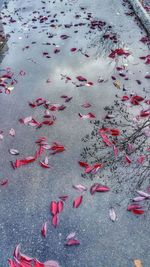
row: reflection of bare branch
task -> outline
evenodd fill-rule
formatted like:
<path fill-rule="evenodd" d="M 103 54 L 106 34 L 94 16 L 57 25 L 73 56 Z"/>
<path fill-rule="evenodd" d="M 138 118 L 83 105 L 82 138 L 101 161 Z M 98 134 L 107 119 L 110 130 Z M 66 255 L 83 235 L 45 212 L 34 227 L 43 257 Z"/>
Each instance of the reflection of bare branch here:
<path fill-rule="evenodd" d="M 116 191 L 120 191 L 125 190 L 128 192 L 134 192 L 135 188 L 138 188 L 148 186 L 150 179 L 150 152 L 147 151 L 148 147 L 148 138 L 144 132 L 150 125 L 150 117 L 144 119 L 140 119 L 135 122 L 133 121 L 133 117 L 127 109 L 127 107 L 122 103 L 124 102 L 116 100 L 113 106 L 105 107 L 108 116 L 102 121 L 96 120 L 91 122 L 93 125 L 93 129 L 90 135 L 85 136 L 82 140 L 86 145 L 83 150 L 81 154 L 82 160 L 92 164 L 98 162 L 104 163 L 104 168 L 101 172 L 100 177 L 107 176 L 111 177 L 110 181 L 112 190 Z M 119 136 L 109 136 L 110 141 L 113 142 L 118 149 L 119 153 L 118 157 L 115 157 L 113 147 L 109 147 L 105 145 L 99 133 L 99 128 L 119 128 L 123 133 Z M 137 163 L 137 160 L 141 155 L 146 157 L 144 159 L 144 164 Z M 125 162 L 125 157 L 126 153 L 131 158 L 132 164 Z M 82 176 L 85 178 L 90 177 L 91 179 L 95 178 L 93 174 L 88 175 L 84 174 Z M 131 151 L 129 148 L 129 143 L 134 147 Z M 125 185 L 128 183 L 128 186 Z"/>

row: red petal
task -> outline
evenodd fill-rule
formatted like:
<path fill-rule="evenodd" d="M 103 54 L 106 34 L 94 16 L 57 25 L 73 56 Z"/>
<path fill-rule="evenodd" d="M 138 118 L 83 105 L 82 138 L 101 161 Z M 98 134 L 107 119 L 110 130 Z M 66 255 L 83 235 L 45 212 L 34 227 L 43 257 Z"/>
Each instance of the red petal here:
<path fill-rule="evenodd" d="M 77 77 L 78 81 L 83 82 L 85 81 L 86 83 L 87 79 L 82 76 L 77 76 L 76 79 Z"/>
<path fill-rule="evenodd" d="M 76 48 L 71 48 L 70 51 L 72 52 L 74 52 L 78 49 Z"/>
<path fill-rule="evenodd" d="M 41 167 L 46 168 L 50 168 L 50 166 L 44 162 L 42 161 L 38 162 L 40 163 Z"/>
<path fill-rule="evenodd" d="M 130 211 L 133 212 L 131 213 L 138 215 L 144 214 L 144 210 L 138 209 L 134 209 Z"/>
<path fill-rule="evenodd" d="M 57 214 L 53 216 L 52 221 L 52 225 L 56 227 L 58 226 L 58 215 Z"/>
<path fill-rule="evenodd" d="M 89 164 L 88 163 L 79 161 L 80 162 L 78 162 L 81 167 L 85 167 L 85 168 L 89 167 Z"/>
<path fill-rule="evenodd" d="M 64 207 L 63 201 L 60 200 L 57 204 L 57 209 L 58 213 L 62 212 L 63 211 L 63 207 Z"/>
<path fill-rule="evenodd" d="M 81 205 L 83 198 L 83 196 L 80 196 L 76 198 L 73 203 L 73 208 L 77 208 Z"/>
<path fill-rule="evenodd" d="M 90 193 L 93 195 L 95 192 L 106 192 L 110 191 L 110 188 L 106 186 L 104 186 L 98 183 L 96 183 L 92 185 L 90 189 Z"/>
<path fill-rule="evenodd" d="M 70 239 L 64 244 L 67 246 L 69 246 L 80 245 L 80 242 L 78 240 L 74 239 Z"/>
<path fill-rule="evenodd" d="M 16 267 L 16 265 L 13 260 L 9 259 L 8 260 L 9 267 Z"/>
<path fill-rule="evenodd" d="M 123 96 L 121 100 L 124 101 L 130 100 L 128 99 L 130 98 L 126 95 L 124 96 Z"/>
<path fill-rule="evenodd" d="M 41 124 L 50 126 L 54 124 L 54 121 L 50 120 L 44 120 Z"/>
<path fill-rule="evenodd" d="M 24 165 L 34 162 L 36 159 L 35 155 L 34 157 L 32 156 L 30 156 L 24 159 L 17 159 L 14 164 L 15 168 L 17 168 L 23 165 Z"/>
<path fill-rule="evenodd" d="M 84 173 L 90 173 L 93 169 L 95 167 L 91 166 L 89 166 L 85 169 Z"/>
<path fill-rule="evenodd" d="M 146 117 L 150 116 L 150 111 L 144 111 L 144 110 L 140 112 L 140 116 L 142 117 Z"/>
<path fill-rule="evenodd" d="M 58 211 L 58 209 L 57 202 L 53 201 L 52 201 L 50 206 L 50 210 L 52 214 L 52 215 L 56 215 Z"/>
<path fill-rule="evenodd" d="M 35 159 L 36 157 L 36 159 L 39 158 L 44 151 L 44 149 L 41 145 L 38 151 L 36 151 Z"/>
<path fill-rule="evenodd" d="M 130 204 L 132 205 L 128 205 L 127 210 L 130 211 L 139 209 L 143 208 L 139 205 L 137 204 Z"/>
<path fill-rule="evenodd" d="M 120 130 L 116 129 L 110 129 L 110 134 L 113 136 L 119 136 L 120 134 Z"/>
<path fill-rule="evenodd" d="M 125 158 L 127 163 L 130 163 L 128 164 L 132 163 L 132 162 L 128 155 L 126 155 Z"/>

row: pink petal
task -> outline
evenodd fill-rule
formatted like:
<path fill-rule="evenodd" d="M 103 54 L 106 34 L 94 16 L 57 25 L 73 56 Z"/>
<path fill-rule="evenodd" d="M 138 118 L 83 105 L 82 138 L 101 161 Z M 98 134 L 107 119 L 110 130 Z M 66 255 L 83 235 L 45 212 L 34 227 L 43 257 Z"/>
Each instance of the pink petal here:
<path fill-rule="evenodd" d="M 83 196 L 80 196 L 76 198 L 73 202 L 73 208 L 78 208 L 81 204 L 83 200 Z"/>
<path fill-rule="evenodd" d="M 90 189 L 90 192 L 92 195 L 97 192 L 106 192 L 110 191 L 110 188 L 106 186 L 104 186 L 98 183 L 96 183 L 92 185 Z"/>
<path fill-rule="evenodd" d="M 146 198 L 142 196 L 137 197 L 133 198 L 133 201 L 138 202 L 145 200 Z"/>
<path fill-rule="evenodd" d="M 70 239 L 64 244 L 67 246 L 73 246 L 80 245 L 80 242 L 76 239 Z"/>
<path fill-rule="evenodd" d="M 150 194 L 147 193 L 143 191 L 139 190 L 135 191 L 141 196 L 146 198 L 150 198 Z"/>
<path fill-rule="evenodd" d="M 58 211 L 58 209 L 57 202 L 53 201 L 52 201 L 50 205 L 50 210 L 52 214 L 52 215 L 56 215 Z"/>
<path fill-rule="evenodd" d="M 66 238 L 66 240 L 69 240 L 75 238 L 76 233 L 74 232 L 70 233 Z"/>
<path fill-rule="evenodd" d="M 55 228 L 56 227 L 58 226 L 58 215 L 57 214 L 53 216 L 52 220 L 52 224 Z"/>
<path fill-rule="evenodd" d="M 63 211 L 63 206 L 64 208 L 63 200 L 62 202 L 61 200 L 57 202 L 57 212 L 59 213 Z"/>
<path fill-rule="evenodd" d="M 143 207 L 137 204 L 130 204 L 132 205 L 128 205 L 127 210 L 130 211 L 136 209 L 141 209 Z"/>

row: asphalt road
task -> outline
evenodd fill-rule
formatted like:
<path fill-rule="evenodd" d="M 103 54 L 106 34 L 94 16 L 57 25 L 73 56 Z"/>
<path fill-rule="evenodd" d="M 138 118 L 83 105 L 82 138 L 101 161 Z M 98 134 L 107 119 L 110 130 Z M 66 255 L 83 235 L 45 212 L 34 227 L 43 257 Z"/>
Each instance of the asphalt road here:
<path fill-rule="evenodd" d="M 74 210 L 72 204 L 73 199 L 79 195 L 71 186 L 80 183 L 88 187 L 93 183 L 90 179 L 84 180 L 81 176 L 81 170 L 77 164 L 84 145 L 81 140 L 84 135 L 91 132 L 92 127 L 87 120 L 81 120 L 78 115 L 79 111 L 84 114 L 90 111 L 95 113 L 97 118 L 102 118 L 104 106 L 112 103 L 116 93 L 123 95 L 122 91 L 115 88 L 111 78 L 115 71 L 116 62 L 108 58 L 108 54 L 112 49 L 122 46 L 130 51 L 132 55 L 121 63 L 128 66 L 129 81 L 120 81 L 131 92 L 141 93 L 143 88 L 149 90 L 149 83 L 144 77 L 149 71 L 149 67 L 139 60 L 139 56 L 149 54 L 148 47 L 139 41 L 145 34 L 144 30 L 139 27 L 134 17 L 124 15 L 129 10 L 122 5 L 122 1 L 114 0 L 96 0 L 90 1 L 86 0 L 72 1 L 47 1 L 15 0 L 9 2 L 8 9 L 3 9 L 4 15 L 10 15 L 17 22 L 10 22 L 10 17 L 4 16 L 2 20 L 5 34 L 10 34 L 7 44 L 8 48 L 1 64 L 1 74 L 5 68 L 11 68 L 17 81 L 10 95 L 4 93 L 0 94 L 0 127 L 4 132 L 4 138 L 0 145 L 1 150 L 0 167 L 1 179 L 8 178 L 8 186 L 0 186 L 0 267 L 7 267 L 7 259 L 12 257 L 15 246 L 20 242 L 23 253 L 36 257 L 41 261 L 52 259 L 57 260 L 62 267 L 133 267 L 132 259 L 139 258 L 143 261 L 143 267 L 150 267 L 149 216 L 132 216 L 125 210 L 129 199 L 128 195 L 119 196 L 119 199 L 124 198 L 123 204 L 117 205 L 118 197 L 113 193 L 102 195 L 95 195 L 93 199 L 88 192 L 84 193 L 84 201 L 78 209 Z M 65 146 L 66 151 L 50 158 L 51 169 L 42 169 L 37 162 L 14 170 L 9 162 L 19 156 L 11 156 L 7 150 L 14 148 L 20 150 L 20 158 L 35 154 L 35 140 L 43 135 L 48 137 L 49 144 L 56 140 Z M 73 97 L 72 101 L 67 104 L 65 111 L 55 112 L 57 118 L 55 126 L 49 127 L 45 126 L 38 129 L 20 124 L 17 119 L 32 115 L 38 119 L 42 118 L 43 108 L 32 109 L 28 106 L 28 102 L 40 97 L 47 99 L 52 103 L 64 103 L 60 96 L 65 94 Z M 95 30 L 89 29 L 86 18 L 91 11 L 93 18 L 106 21 L 107 26 L 112 25 L 112 31 L 118 34 L 119 45 L 111 42 L 101 40 L 102 32 Z M 68 195 L 70 199 L 66 202 L 64 210 L 60 217 L 60 225 L 55 230 L 51 223 L 51 215 L 49 209 L 50 202 L 57 199 L 61 195 Z M 80 242 L 80 246 L 67 248 L 63 245 L 67 234 L 75 231 Z M 95 84 L 92 86 L 76 87 L 73 83 L 80 74 Z M 108 210 L 113 203 L 117 211 L 118 220 L 114 223 L 109 220 Z M 49 222 L 47 237 L 43 238 L 40 233 L 42 225 L 45 221 Z M 39 23 L 39 17 L 48 15 L 52 16 L 44 23 Z M 80 106 L 86 102 L 90 102 L 92 106 L 88 111 Z M 72 47 L 82 48 L 82 52 L 70 53 Z M 9 128 L 14 128 L 16 132 L 15 137 L 9 136 Z M 71 77 L 72 80 L 66 83 L 61 74 Z M 59 37 L 64 34 L 70 35 L 68 39 L 64 40 Z M 44 57 L 42 52 L 48 52 L 52 58 Z M 53 52 L 56 48 L 61 50 L 57 55 Z M 75 25 L 67 29 L 63 24 Z M 24 76 L 19 75 L 21 70 L 26 71 Z M 142 81 L 142 85 L 137 84 L 137 79 Z M 106 82 L 98 83 L 98 79 L 102 79 Z M 50 21 L 55 27 L 49 27 Z M 83 55 L 88 53 L 90 57 Z M 38 19 L 33 21 L 34 16 Z M 45 82 L 50 79 L 50 83 Z"/>

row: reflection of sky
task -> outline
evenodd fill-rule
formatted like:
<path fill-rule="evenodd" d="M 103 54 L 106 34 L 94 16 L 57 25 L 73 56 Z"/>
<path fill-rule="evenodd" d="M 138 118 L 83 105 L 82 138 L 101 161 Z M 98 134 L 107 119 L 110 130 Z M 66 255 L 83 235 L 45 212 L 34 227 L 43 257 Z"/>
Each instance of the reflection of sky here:
<path fill-rule="evenodd" d="M 95 31 L 90 34 L 87 26 L 72 27 L 66 30 L 63 25 L 55 29 L 51 28 L 46 23 L 46 28 L 38 22 L 33 23 L 39 28 L 32 29 L 32 11 L 37 10 L 39 14 L 45 15 L 41 8 L 40 1 L 20 1 L 10 1 L 9 9 L 6 13 L 17 19 L 16 23 L 4 26 L 5 32 L 11 35 L 8 43 L 9 49 L 2 63 L 1 68 L 11 67 L 14 72 L 18 82 L 10 96 L 1 93 L 0 117 L 2 129 L 6 131 L 12 127 L 16 129 L 16 136 L 13 140 L 5 136 L 5 142 L 1 143 L 3 154 L 1 158 L 0 171 L 11 179 L 10 186 L 5 191 L 1 190 L 4 205 L 1 209 L 1 213 L 5 219 L 3 227 L 1 242 L 7 244 L 7 252 L 10 257 L 11 251 L 17 243 L 21 242 L 28 253 L 42 260 L 52 256 L 59 259 L 64 267 L 85 267 L 85 262 L 91 261 L 87 267 L 99 266 L 99 253 L 95 249 L 95 243 L 103 250 L 99 243 L 101 239 L 105 245 L 103 266 L 113 266 L 106 263 L 110 255 L 111 244 L 113 248 L 113 241 L 108 242 L 108 235 L 112 234 L 112 240 L 116 238 L 114 229 L 105 229 L 107 214 L 107 200 L 110 204 L 109 196 L 101 199 L 100 204 L 98 198 L 95 205 L 88 196 L 83 205 L 84 209 L 77 213 L 72 212 L 71 204 L 66 204 L 66 208 L 61 218 L 61 225 L 58 231 L 53 231 L 50 225 L 48 240 L 40 241 L 40 228 L 44 220 L 49 219 L 49 202 L 60 194 L 69 194 L 72 202 L 72 195 L 76 193 L 72 191 L 72 183 L 83 183 L 90 187 L 91 181 L 82 181 L 77 163 L 82 148 L 81 139 L 86 133 L 91 132 L 91 125 L 86 121 L 81 120 L 78 116 L 79 112 L 85 114 L 90 111 L 95 113 L 98 119 L 103 117 L 102 109 L 104 105 L 112 103 L 113 96 L 120 91 L 113 86 L 112 77 L 114 64 L 102 53 L 97 55 L 97 48 L 90 47 L 94 40 L 99 38 L 99 32 Z M 88 11 L 112 24 L 115 31 L 119 33 L 121 41 L 134 54 L 127 60 L 129 71 L 130 80 L 126 82 L 120 79 L 131 91 L 135 90 L 140 91 L 141 87 L 137 86 L 136 79 L 141 79 L 149 68 L 138 59 L 139 55 L 148 54 L 147 47 L 138 42 L 141 36 L 140 31 L 136 28 L 133 19 L 124 16 L 124 10 L 121 4 L 107 0 L 102 2 L 98 0 L 90 1 L 82 0 L 65 6 L 66 2 L 56 1 L 55 5 L 46 1 L 46 10 L 50 10 L 52 14 L 58 13 L 58 24 L 86 22 L 86 10 L 80 10 L 79 6 L 86 7 Z M 8 156 L 8 148 L 13 147 L 20 150 L 20 157 L 33 154 L 35 148 L 34 141 L 41 135 L 48 135 L 49 142 L 58 141 L 66 146 L 66 151 L 60 155 L 55 156 L 50 159 L 51 171 L 47 172 L 39 167 L 37 163 L 13 172 L 8 165 L 12 157 Z M 57 118 L 56 125 L 52 127 L 45 127 L 38 130 L 18 124 L 18 118 L 31 115 L 42 118 L 43 108 L 33 110 L 29 108 L 27 102 L 39 97 L 43 97 L 54 103 L 64 103 L 60 97 L 63 93 L 73 97 L 72 101 L 67 104 L 66 110 L 55 113 Z M 78 231 L 82 242 L 82 250 L 73 250 L 74 256 L 71 258 L 62 247 L 64 236 L 74 230 Z M 82 75 L 95 84 L 90 87 L 76 87 L 72 84 L 78 75 Z M 121 224 L 125 220 L 123 216 L 117 230 L 119 231 L 117 245 L 126 237 L 131 221 L 126 222 L 123 232 Z M 79 52 L 71 53 L 69 50 L 73 47 L 81 48 L 91 56 L 87 58 Z M 47 46 L 41 44 L 47 42 L 54 43 L 60 47 L 61 52 L 57 54 L 52 53 L 56 45 Z M 84 109 L 80 106 L 85 102 L 90 102 L 93 106 L 89 109 Z M 67 83 L 61 79 L 61 74 L 69 76 L 73 79 Z M 66 40 L 62 40 L 58 37 L 62 34 L 67 34 L 71 36 Z M 53 39 L 47 38 L 46 32 L 56 34 Z M 46 51 L 52 58 L 48 59 L 41 54 Z M 17 74 L 23 69 L 27 74 L 21 77 Z M 89 245 L 88 236 L 89 231 L 93 242 Z M 78 20 L 73 17 L 75 13 L 82 15 Z M 97 81 L 100 76 L 105 82 L 99 84 Z M 105 218 L 99 215 L 99 209 L 104 212 Z M 118 256 L 118 251 L 114 249 L 115 260 Z M 147 86 L 148 81 L 143 81 L 142 87 Z M 7 225 L 14 231 L 10 235 Z M 97 226 L 104 234 L 104 238 L 99 230 L 97 234 Z M 49 77 L 52 83 L 45 83 Z M 92 257 L 87 256 L 88 249 Z M 19 16 L 13 14 L 15 9 Z M 117 266 L 128 266 L 122 263 Z M 21 50 L 29 45 L 29 49 Z M 61 14 L 60 11 L 65 11 L 65 15 Z M 30 44 L 35 40 L 37 44 Z M 62 243 L 58 247 L 58 240 Z M 126 239 L 126 248 L 129 242 Z M 8 166 L 4 171 L 3 166 Z M 79 262 L 75 260 L 80 257 Z M 78 29 L 78 33 L 73 32 Z M 63 235 L 61 239 L 59 233 Z M 109 247 L 109 256 L 107 253 Z M 5 263 L 2 267 L 6 267 Z"/>

